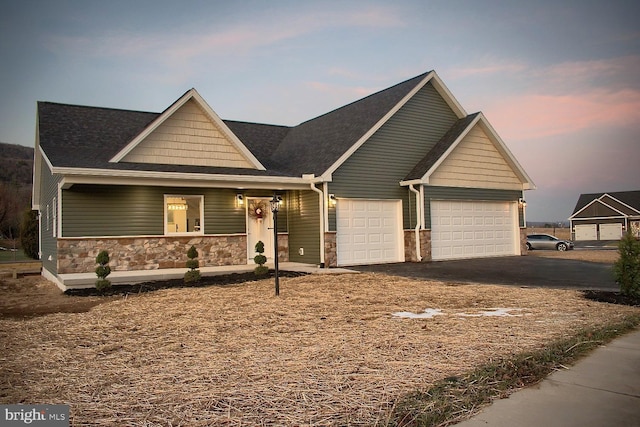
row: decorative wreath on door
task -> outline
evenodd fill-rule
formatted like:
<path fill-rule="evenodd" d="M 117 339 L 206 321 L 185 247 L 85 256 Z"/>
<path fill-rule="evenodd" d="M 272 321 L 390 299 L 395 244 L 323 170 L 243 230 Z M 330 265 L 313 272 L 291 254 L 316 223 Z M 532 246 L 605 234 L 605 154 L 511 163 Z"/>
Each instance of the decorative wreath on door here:
<path fill-rule="evenodd" d="M 259 220 L 263 219 L 266 212 L 266 205 L 261 201 L 254 201 L 250 204 L 249 208 L 248 213 L 251 218 L 255 220 Z"/>

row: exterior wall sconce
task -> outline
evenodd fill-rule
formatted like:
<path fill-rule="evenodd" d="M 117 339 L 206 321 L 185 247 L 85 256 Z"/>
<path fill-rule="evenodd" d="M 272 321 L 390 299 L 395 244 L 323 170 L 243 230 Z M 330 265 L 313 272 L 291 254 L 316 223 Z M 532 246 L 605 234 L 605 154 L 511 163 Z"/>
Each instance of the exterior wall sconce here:
<path fill-rule="evenodd" d="M 236 197 L 236 203 L 238 207 L 240 207 L 244 205 L 244 198 L 243 194 L 237 194 Z"/>
<path fill-rule="evenodd" d="M 336 206 L 337 202 L 337 200 L 335 194 L 331 193 L 330 195 L 329 193 L 329 201 L 331 205 L 332 206 Z"/>
<path fill-rule="evenodd" d="M 527 203 L 523 198 L 520 198 L 519 201 L 519 203 L 523 208 L 526 207 Z"/>

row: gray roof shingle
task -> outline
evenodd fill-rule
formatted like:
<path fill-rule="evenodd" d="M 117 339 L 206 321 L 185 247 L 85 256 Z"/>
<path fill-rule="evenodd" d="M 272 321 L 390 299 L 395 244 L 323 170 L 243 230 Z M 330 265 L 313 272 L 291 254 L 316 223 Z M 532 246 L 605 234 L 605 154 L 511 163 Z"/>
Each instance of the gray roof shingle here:
<path fill-rule="evenodd" d="M 329 168 L 415 87 L 429 73 L 425 73 L 320 116 L 302 123 L 291 130 L 273 154 L 272 159 L 280 164 L 285 165 L 295 174 L 310 173 L 321 175 Z"/>
<path fill-rule="evenodd" d="M 597 199 L 605 194 L 607 194 L 633 208 L 640 211 L 640 191 L 625 191 L 621 192 L 609 192 L 597 193 L 581 194 L 573 211 L 572 215 L 576 213 L 594 200 Z"/>
<path fill-rule="evenodd" d="M 43 102 L 38 102 L 38 118 L 40 145 L 53 166 L 57 167 L 218 174 L 286 176 L 299 176 L 310 173 L 321 175 L 346 152 L 413 89 L 423 80 L 428 72 L 405 81 L 293 127 L 233 121 L 223 121 L 265 167 L 266 171 L 248 169 L 132 163 L 110 163 L 109 161 L 158 117 L 161 113 L 146 112 Z"/>

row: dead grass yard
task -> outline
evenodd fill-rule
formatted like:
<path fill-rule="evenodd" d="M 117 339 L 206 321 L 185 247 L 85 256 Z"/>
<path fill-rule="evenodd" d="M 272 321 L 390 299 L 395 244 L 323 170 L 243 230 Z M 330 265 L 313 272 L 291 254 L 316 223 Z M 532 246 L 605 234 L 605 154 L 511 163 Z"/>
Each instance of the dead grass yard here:
<path fill-rule="evenodd" d="M 0 318 L 0 403 L 70 403 L 73 425 L 189 425 L 373 425 L 382 423 L 395 401 L 408 392 L 425 389 L 438 380 L 460 374 L 488 362 L 542 346 L 584 328 L 620 320 L 626 316 L 640 313 L 640 309 L 588 301 L 575 291 L 513 288 L 502 286 L 451 285 L 372 274 L 312 276 L 282 279 L 280 298 L 273 297 L 273 281 L 267 280 L 232 286 L 166 290 L 107 301 L 83 313 L 56 313 L 28 319 Z M 391 316 L 398 311 L 422 312 L 428 308 L 440 309 L 446 314 L 427 319 L 402 319 Z M 468 317 L 498 307 L 516 309 L 507 317 Z"/>

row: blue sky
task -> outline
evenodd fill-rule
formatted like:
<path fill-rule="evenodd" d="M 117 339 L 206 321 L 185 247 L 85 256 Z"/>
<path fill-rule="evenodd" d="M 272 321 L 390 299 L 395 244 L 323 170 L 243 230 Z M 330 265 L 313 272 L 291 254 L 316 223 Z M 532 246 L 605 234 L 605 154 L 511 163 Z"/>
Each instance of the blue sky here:
<path fill-rule="evenodd" d="M 563 221 L 570 215 L 580 192 L 640 190 L 640 3 L 627 1 L 343 1 L 302 2 L 298 1 L 51 1 L 5 0 L 0 17 L 0 142 L 33 146 L 37 100 L 160 112 L 193 86 L 222 118 L 267 123 L 293 125 L 434 68 L 467 112 L 482 111 L 539 188 L 526 193 L 528 221 Z"/>

